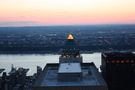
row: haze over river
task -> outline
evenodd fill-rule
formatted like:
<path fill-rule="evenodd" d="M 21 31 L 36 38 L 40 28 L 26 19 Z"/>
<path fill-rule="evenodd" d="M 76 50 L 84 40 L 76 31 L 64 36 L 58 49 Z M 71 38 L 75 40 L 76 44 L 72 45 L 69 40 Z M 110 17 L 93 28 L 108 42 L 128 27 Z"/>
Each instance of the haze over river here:
<path fill-rule="evenodd" d="M 11 67 L 12 63 L 15 67 L 19 67 L 28 68 L 30 69 L 28 73 L 28 75 L 33 75 L 36 71 L 36 66 L 39 66 L 43 68 L 45 67 L 46 63 L 58 63 L 59 61 L 59 56 L 61 55 L 45 54 L 0 54 L 0 68 L 5 68 L 5 71 L 8 73 L 11 69 Z M 83 62 L 94 62 L 96 64 L 97 68 L 99 68 L 101 64 L 101 53 L 94 53 L 90 54 L 82 54 L 83 58 Z"/>

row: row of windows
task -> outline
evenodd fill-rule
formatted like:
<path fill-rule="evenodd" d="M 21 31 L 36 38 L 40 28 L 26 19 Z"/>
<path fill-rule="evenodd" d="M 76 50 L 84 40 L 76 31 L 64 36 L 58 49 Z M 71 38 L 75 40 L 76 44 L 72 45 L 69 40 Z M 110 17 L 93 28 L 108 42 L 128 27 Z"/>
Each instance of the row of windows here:
<path fill-rule="evenodd" d="M 85 86 L 87 87 L 62 87 L 52 88 L 44 89 L 47 90 L 107 90 L 107 87 L 89 87 Z"/>
<path fill-rule="evenodd" d="M 123 63 L 121 64 L 126 63 L 134 63 L 135 61 L 133 60 L 114 60 L 108 61 L 107 59 L 107 63 Z"/>

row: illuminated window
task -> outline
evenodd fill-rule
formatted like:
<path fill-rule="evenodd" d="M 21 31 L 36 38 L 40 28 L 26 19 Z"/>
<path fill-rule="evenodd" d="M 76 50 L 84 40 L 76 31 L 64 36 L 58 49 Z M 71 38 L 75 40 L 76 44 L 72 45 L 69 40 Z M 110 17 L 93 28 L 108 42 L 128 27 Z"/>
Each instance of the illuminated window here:
<path fill-rule="evenodd" d="M 118 61 L 117 59 L 116 63 L 120 63 L 119 59 Z"/>
<path fill-rule="evenodd" d="M 121 63 L 124 63 L 124 60 L 121 60 Z"/>
<path fill-rule="evenodd" d="M 115 60 L 110 61 L 113 63 L 115 63 Z"/>
<path fill-rule="evenodd" d="M 129 60 L 126 60 L 126 63 L 129 63 Z"/>

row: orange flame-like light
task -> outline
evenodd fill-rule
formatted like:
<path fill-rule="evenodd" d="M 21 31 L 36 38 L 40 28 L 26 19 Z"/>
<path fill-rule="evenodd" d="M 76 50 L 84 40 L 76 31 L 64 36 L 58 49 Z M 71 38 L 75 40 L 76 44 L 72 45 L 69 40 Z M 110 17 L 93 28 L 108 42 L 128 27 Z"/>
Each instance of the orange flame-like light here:
<path fill-rule="evenodd" d="M 67 39 L 69 40 L 73 40 L 74 39 L 72 35 L 73 34 L 69 34 Z"/>

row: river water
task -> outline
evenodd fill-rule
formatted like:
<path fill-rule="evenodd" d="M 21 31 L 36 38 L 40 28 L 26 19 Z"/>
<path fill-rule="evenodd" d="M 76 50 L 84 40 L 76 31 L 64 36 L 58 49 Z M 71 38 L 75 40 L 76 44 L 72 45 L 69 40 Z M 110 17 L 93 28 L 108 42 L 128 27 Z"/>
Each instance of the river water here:
<path fill-rule="evenodd" d="M 10 54 L 6 55 L 8 54 L 0 54 L 0 68 L 5 68 L 5 71 L 8 72 L 12 69 L 11 68 L 12 63 L 15 67 L 19 67 L 28 68 L 30 69 L 28 73 L 28 75 L 34 75 L 32 74 L 36 72 L 36 66 L 39 66 L 43 68 L 45 67 L 46 63 L 58 63 L 59 59 L 59 56 L 61 55 L 46 54 L 42 55 L 44 54 L 40 55 L 42 54 L 26 54 L 18 55 L 20 54 L 14 55 Z M 99 68 L 101 64 L 101 53 L 94 53 L 90 54 L 82 54 L 83 58 L 83 62 L 94 62 L 96 64 L 97 68 Z"/>

